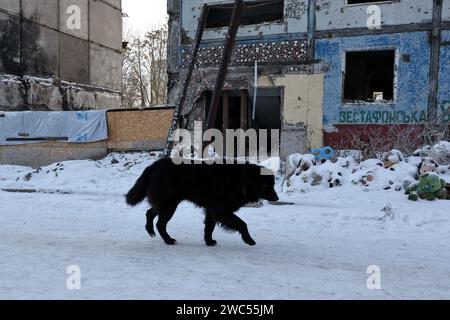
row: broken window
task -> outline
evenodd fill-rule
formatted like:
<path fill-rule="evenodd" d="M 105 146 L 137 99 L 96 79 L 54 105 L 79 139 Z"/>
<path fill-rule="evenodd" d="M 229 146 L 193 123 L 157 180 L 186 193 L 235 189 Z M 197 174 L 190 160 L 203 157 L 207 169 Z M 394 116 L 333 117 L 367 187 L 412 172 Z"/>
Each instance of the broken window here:
<path fill-rule="evenodd" d="M 358 101 L 371 102 L 389 102 L 393 101 L 394 95 L 395 59 L 395 50 L 384 50 L 380 51 L 368 51 L 346 52 L 346 65 L 344 85 L 344 102 L 354 102 Z"/>
<path fill-rule="evenodd" d="M 388 2 L 392 2 L 396 0 L 347 0 L 347 4 L 349 5 L 354 4 L 360 4 L 373 3 Z"/>
<path fill-rule="evenodd" d="M 251 1 L 245 2 L 241 18 L 241 25 L 251 25 L 269 22 L 273 22 L 283 20 L 284 16 L 284 0 L 261 0 L 259 1 Z M 221 5 L 214 5 L 208 6 L 208 11 L 206 23 L 206 28 L 220 28 L 229 26 L 230 23 L 234 5 L 232 4 L 223 4 Z"/>

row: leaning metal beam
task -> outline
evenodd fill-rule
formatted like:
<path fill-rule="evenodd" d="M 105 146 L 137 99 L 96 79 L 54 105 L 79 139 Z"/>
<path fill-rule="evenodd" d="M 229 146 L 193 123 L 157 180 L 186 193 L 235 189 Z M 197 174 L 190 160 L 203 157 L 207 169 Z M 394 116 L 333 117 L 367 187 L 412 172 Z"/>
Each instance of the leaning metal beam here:
<path fill-rule="evenodd" d="M 169 158 L 171 154 L 173 148 L 174 142 L 174 134 L 178 127 L 180 117 L 183 111 L 192 76 L 197 61 L 199 49 L 202 40 L 206 22 L 206 19 L 208 8 L 206 4 L 202 8 L 201 15 L 198 22 L 198 27 L 196 32 L 194 49 L 190 56 L 188 68 L 181 92 L 178 98 L 178 102 L 175 110 L 172 123 L 169 131 L 165 149 L 164 154 L 163 153 L 164 158 Z"/>
<path fill-rule="evenodd" d="M 230 23 L 226 40 L 223 54 L 220 66 L 218 72 L 217 78 L 213 94 L 209 113 L 207 121 L 207 128 L 214 128 L 215 125 L 221 98 L 223 88 L 228 70 L 228 68 L 231 58 L 236 39 L 237 34 L 241 20 L 241 16 L 244 4 L 244 0 L 235 0 L 232 17 Z"/>

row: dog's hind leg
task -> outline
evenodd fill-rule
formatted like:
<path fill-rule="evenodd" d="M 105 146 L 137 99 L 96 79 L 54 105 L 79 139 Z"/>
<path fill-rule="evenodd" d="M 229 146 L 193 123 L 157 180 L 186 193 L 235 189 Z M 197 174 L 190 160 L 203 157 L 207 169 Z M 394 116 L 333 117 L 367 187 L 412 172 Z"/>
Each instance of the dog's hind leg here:
<path fill-rule="evenodd" d="M 154 208 L 152 208 L 148 210 L 146 216 L 147 220 L 146 225 L 146 229 L 148 233 L 152 238 L 156 237 L 156 234 L 154 230 L 154 219 L 159 215 L 152 209 Z"/>
<path fill-rule="evenodd" d="M 218 243 L 212 237 L 212 235 L 216 225 L 216 221 L 213 218 L 212 213 L 208 210 L 206 210 L 205 213 L 206 217 L 205 218 L 205 230 L 204 239 L 207 246 L 214 246 Z"/>
<path fill-rule="evenodd" d="M 168 222 L 171 220 L 175 212 L 178 205 L 178 204 L 165 208 L 160 208 L 158 211 L 158 216 L 159 216 L 157 224 L 156 224 L 158 231 L 166 244 L 168 245 L 172 245 L 176 244 L 176 240 L 170 237 L 166 230 Z"/>
<path fill-rule="evenodd" d="M 242 236 L 243 241 L 247 244 L 251 246 L 257 245 L 256 244 L 256 243 L 252 238 L 249 233 L 247 225 L 245 222 L 233 213 L 229 213 L 217 217 L 222 227 L 227 230 L 239 232 Z"/>

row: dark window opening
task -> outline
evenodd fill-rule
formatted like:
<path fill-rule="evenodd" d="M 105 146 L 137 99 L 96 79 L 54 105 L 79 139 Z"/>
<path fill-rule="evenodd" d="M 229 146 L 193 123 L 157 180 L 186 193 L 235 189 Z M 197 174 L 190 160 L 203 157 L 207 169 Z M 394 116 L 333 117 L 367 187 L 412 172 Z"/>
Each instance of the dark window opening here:
<path fill-rule="evenodd" d="M 241 18 L 241 25 L 251 25 L 269 22 L 273 22 L 283 20 L 284 16 L 284 0 L 262 0 L 260 1 L 245 2 Z M 222 5 L 213 5 L 208 7 L 208 13 L 206 23 L 206 29 L 215 28 L 220 28 L 229 26 L 230 23 L 234 5 L 232 4 L 224 4 Z"/>
<path fill-rule="evenodd" d="M 373 51 L 351 52 L 346 52 L 346 65 L 344 91 L 344 102 L 353 102 L 357 101 L 372 102 L 389 102 L 393 101 L 394 95 L 395 59 L 395 50 L 386 50 L 384 51 Z"/>
<path fill-rule="evenodd" d="M 348 2 L 347 2 L 349 5 L 354 4 L 361 4 L 383 2 L 391 2 L 394 0 L 348 0 Z"/>
<path fill-rule="evenodd" d="M 250 124 L 251 128 L 258 129 L 269 129 L 267 130 L 276 129 L 281 130 L 281 88 L 258 88 L 257 95 L 255 118 L 250 120 Z M 252 110 L 253 106 L 253 102 L 251 100 L 250 109 Z M 252 95 L 253 98 L 253 92 Z"/>
<path fill-rule="evenodd" d="M 271 147 L 272 139 L 270 130 L 275 129 L 281 130 L 281 88 L 259 88 L 257 94 L 257 98 L 255 116 L 253 120 L 253 93 L 246 90 L 236 90 L 224 91 L 219 107 L 219 109 L 214 129 L 218 129 L 224 132 L 228 129 L 236 130 L 241 129 L 245 130 L 252 129 L 268 129 L 268 147 Z M 203 96 L 204 98 L 205 114 L 204 112 L 205 122 L 208 117 L 212 95 L 212 91 L 206 91 Z"/>

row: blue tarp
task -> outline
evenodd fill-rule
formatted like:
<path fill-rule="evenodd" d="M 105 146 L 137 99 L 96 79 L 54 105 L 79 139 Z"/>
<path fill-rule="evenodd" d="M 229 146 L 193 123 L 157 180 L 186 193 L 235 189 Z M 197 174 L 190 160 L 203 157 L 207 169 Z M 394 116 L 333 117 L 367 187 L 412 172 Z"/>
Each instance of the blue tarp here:
<path fill-rule="evenodd" d="M 106 111 L 90 111 L 70 112 L 0 112 L 0 145 L 12 145 L 32 143 L 48 140 L 56 140 L 77 143 L 82 143 L 100 141 L 108 138 Z"/>

